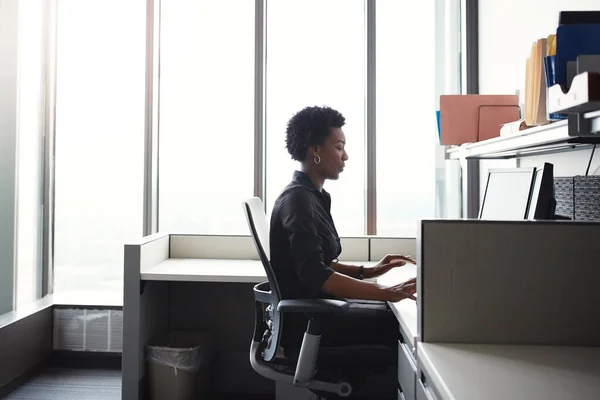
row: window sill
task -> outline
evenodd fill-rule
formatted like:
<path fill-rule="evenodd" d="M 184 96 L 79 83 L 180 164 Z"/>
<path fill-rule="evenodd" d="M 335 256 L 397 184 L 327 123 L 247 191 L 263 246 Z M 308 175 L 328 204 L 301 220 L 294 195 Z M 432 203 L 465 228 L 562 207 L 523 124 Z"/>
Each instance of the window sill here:
<path fill-rule="evenodd" d="M 98 291 L 82 290 L 78 291 L 76 290 L 60 292 L 52 294 L 53 300 L 53 305 L 62 307 L 69 306 L 74 306 L 97 307 L 108 308 L 123 307 L 123 291 L 120 289 L 116 289 L 112 290 L 96 290 Z"/>
<path fill-rule="evenodd" d="M 43 298 L 35 301 L 26 305 L 20 307 L 16 310 L 0 315 L 0 329 L 33 315 L 43 310 L 53 306 L 52 296 L 47 296 Z"/>

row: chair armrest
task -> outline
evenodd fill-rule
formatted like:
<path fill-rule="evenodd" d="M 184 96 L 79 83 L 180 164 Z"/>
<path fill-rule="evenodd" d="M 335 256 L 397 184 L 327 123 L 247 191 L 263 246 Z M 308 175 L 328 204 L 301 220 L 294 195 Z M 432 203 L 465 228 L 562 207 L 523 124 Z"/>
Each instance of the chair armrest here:
<path fill-rule="evenodd" d="M 317 313 L 322 314 L 339 314 L 345 312 L 349 306 L 347 302 L 338 300 L 324 299 L 296 299 L 292 300 L 283 300 L 278 303 L 277 311 L 284 312 L 308 313 L 313 314 Z"/>

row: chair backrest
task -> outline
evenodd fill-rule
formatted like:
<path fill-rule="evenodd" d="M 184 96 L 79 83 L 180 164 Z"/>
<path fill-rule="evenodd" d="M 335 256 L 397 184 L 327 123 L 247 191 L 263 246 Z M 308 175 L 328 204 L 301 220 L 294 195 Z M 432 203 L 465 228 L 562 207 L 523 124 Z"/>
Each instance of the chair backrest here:
<path fill-rule="evenodd" d="M 269 226 L 263 204 L 262 200 L 256 196 L 244 201 L 244 210 L 253 240 L 259 256 L 264 268 L 270 285 L 274 304 L 278 303 L 281 299 L 281 293 L 274 272 L 270 263 Z"/>
<path fill-rule="evenodd" d="M 281 298 L 279 286 L 270 262 L 269 227 L 262 200 L 256 197 L 245 200 L 243 206 L 251 234 L 260 259 L 267 275 L 268 281 L 255 286 L 254 291 L 256 306 L 256 313 L 255 330 L 253 340 L 262 342 L 263 359 L 268 362 L 276 358 L 280 340 L 280 334 L 282 327 L 282 314 L 276 309 Z"/>

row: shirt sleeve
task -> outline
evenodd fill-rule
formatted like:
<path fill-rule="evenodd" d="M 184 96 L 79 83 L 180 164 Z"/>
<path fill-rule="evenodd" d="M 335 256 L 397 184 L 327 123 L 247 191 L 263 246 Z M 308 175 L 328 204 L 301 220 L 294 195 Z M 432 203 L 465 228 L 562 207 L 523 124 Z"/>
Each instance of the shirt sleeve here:
<path fill-rule="evenodd" d="M 282 225 L 289 239 L 291 254 L 295 271 L 301 283 L 309 290 L 316 295 L 324 283 L 334 272 L 331 268 L 324 264 L 321 237 L 317 234 L 316 223 L 313 208 L 313 200 L 308 192 L 302 188 L 297 188 L 292 190 L 282 204 L 280 213 Z"/>

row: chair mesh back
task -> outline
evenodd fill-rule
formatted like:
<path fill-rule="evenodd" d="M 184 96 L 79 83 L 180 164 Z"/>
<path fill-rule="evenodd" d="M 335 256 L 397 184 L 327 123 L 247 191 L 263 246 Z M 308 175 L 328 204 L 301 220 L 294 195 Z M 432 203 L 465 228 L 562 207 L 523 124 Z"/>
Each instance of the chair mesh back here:
<path fill-rule="evenodd" d="M 244 208 L 251 233 L 260 259 L 267 275 L 268 280 L 270 284 L 272 293 L 275 297 L 274 301 L 277 302 L 281 299 L 279 287 L 277 283 L 275 275 L 269 260 L 270 256 L 269 235 L 269 226 L 265 212 L 263 203 L 261 199 L 257 197 L 253 197 L 244 202 Z"/>
<path fill-rule="evenodd" d="M 259 197 L 253 197 L 246 202 L 250 210 L 251 217 L 256 231 L 256 237 L 258 240 L 260 245 L 269 259 L 270 257 L 269 232 L 269 226 L 266 215 L 264 209 L 263 203 Z"/>

